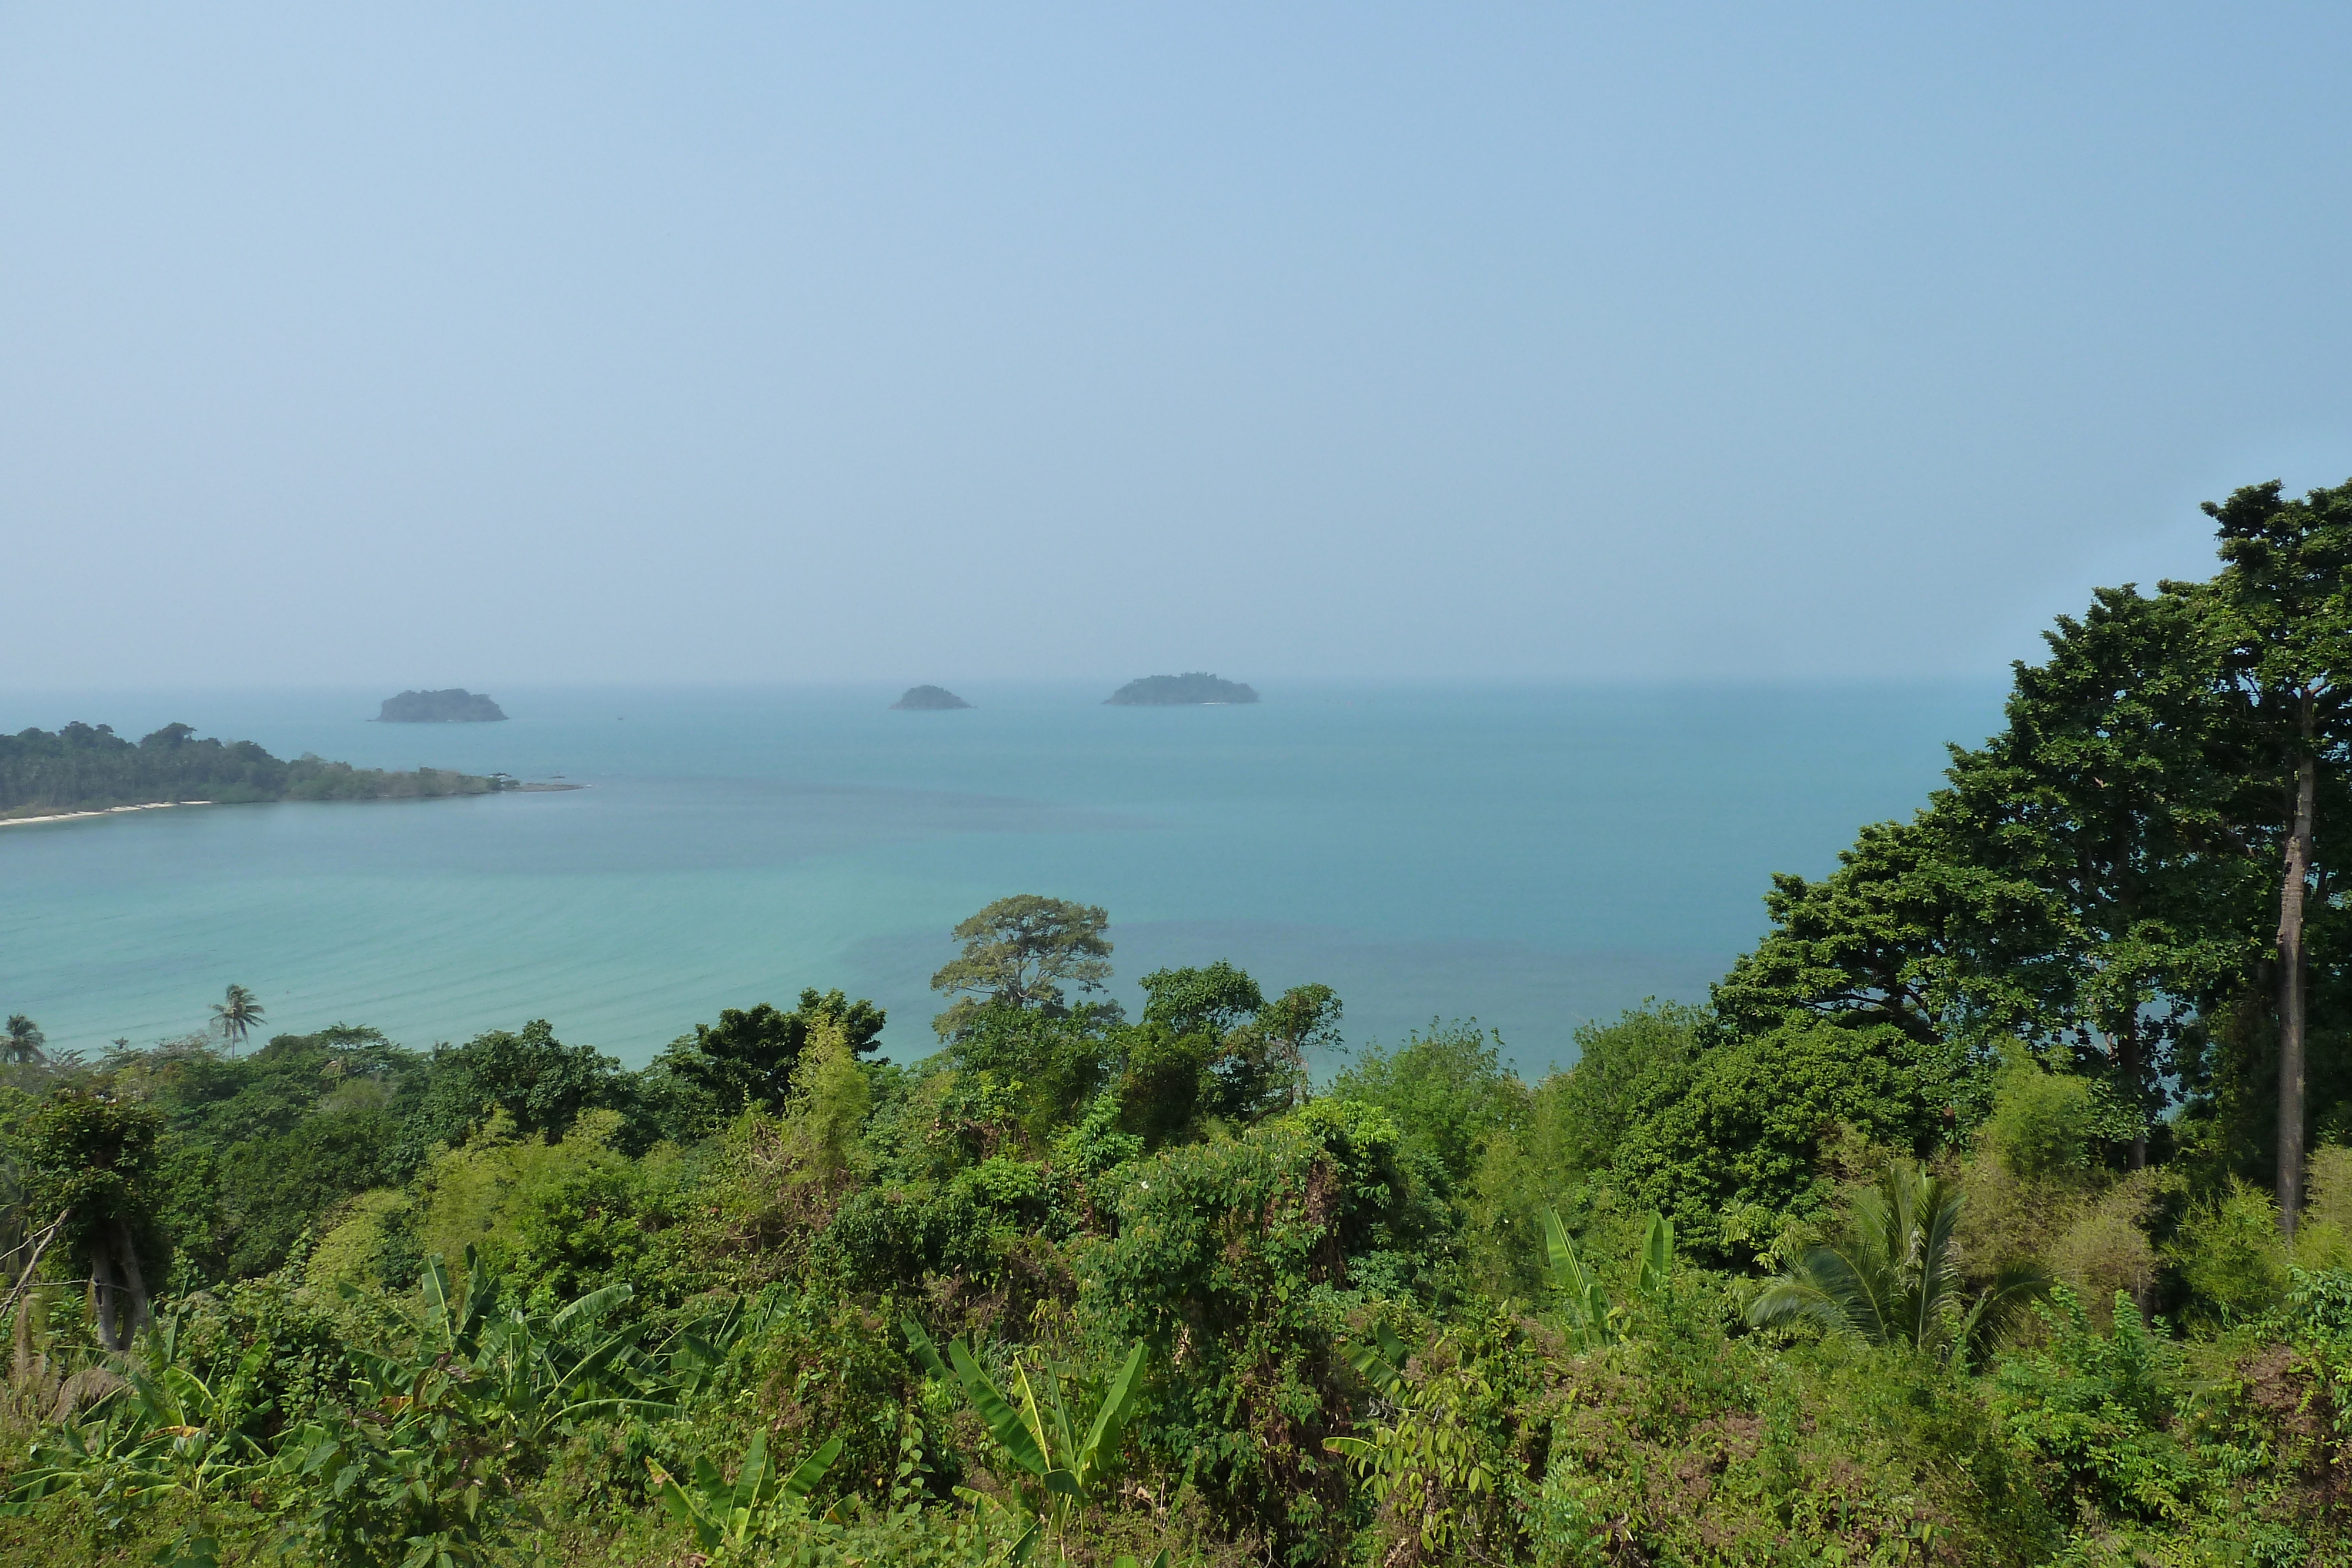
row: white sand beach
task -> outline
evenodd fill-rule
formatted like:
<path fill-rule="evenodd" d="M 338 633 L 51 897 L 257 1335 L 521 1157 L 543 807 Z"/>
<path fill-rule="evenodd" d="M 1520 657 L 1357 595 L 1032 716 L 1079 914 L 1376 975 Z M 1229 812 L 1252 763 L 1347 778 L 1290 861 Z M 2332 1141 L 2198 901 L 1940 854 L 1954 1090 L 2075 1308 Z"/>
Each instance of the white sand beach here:
<path fill-rule="evenodd" d="M 59 821 L 184 806 L 205 806 L 215 802 L 200 800 L 176 802 L 156 802 L 121 806 L 112 808 L 0 820 L 0 827 Z"/>

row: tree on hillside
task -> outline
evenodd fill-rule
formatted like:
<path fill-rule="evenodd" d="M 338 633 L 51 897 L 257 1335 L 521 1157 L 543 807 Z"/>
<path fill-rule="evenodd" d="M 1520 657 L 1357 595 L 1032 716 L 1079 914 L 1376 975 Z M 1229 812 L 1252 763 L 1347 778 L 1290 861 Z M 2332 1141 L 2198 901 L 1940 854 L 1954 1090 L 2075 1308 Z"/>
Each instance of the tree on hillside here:
<path fill-rule="evenodd" d="M 1331 988 L 1318 983 L 1293 988 L 1269 1003 L 1248 973 L 1220 958 L 1208 966 L 1158 970 L 1139 981 L 1148 997 L 1141 1021 L 1147 1030 L 1156 1026 L 1180 1040 L 1204 1041 L 1193 1078 L 1193 1108 L 1243 1122 L 1295 1106 L 1309 1086 L 1308 1052 L 1338 1049 L 1341 1002 Z M 1129 1044 L 1130 1075 L 1150 1057 L 1161 1076 L 1185 1053 L 1137 1036 Z"/>
<path fill-rule="evenodd" d="M 548 1144 L 558 1141 L 584 1110 L 602 1107 L 619 1108 L 628 1103 L 635 1082 L 615 1060 L 587 1045 L 567 1046 L 555 1037 L 547 1019 L 528 1021 L 520 1031 L 490 1030 L 458 1047 L 436 1047 L 424 1103 L 411 1124 L 409 1135 L 419 1153 L 436 1142 L 459 1145 L 495 1113 L 504 1111 L 519 1134 L 536 1134 Z"/>
<path fill-rule="evenodd" d="M 214 1024 L 232 1049 L 240 1048 L 246 1043 L 251 1029 L 264 1020 L 265 1010 L 250 990 L 241 985 L 233 984 L 227 987 L 224 1001 L 213 1005 Z"/>
<path fill-rule="evenodd" d="M 1907 821 L 1866 825 L 1831 874 L 1818 881 L 1776 873 L 1765 903 L 1774 928 L 1713 988 L 1713 1005 L 1728 1031 L 1746 1037 L 1767 1032 L 1799 1013 L 1854 1028 L 1892 1025 L 1923 1047 L 1960 1041 L 1978 1046 L 2029 1028 L 2058 979 L 2046 897 L 2027 880 L 1973 857 L 1949 807 L 1939 801 Z"/>
<path fill-rule="evenodd" d="M 1222 958 L 1206 967 L 1157 970 L 1139 981 L 1147 995 L 1142 1021 L 1167 1025 L 1176 1034 L 1204 1033 L 1219 1037 L 1258 1012 L 1265 1004 L 1261 990 L 1251 976 Z"/>
<path fill-rule="evenodd" d="M 2278 1044 L 2278 1120 L 2276 1184 L 2281 1228 L 2291 1239 L 2297 1222 L 2305 1153 L 2307 1000 L 2306 912 L 2315 871 L 2323 779 L 2339 783 L 2352 742 L 2347 681 L 2352 679 L 2352 482 L 2290 502 L 2277 481 L 2241 488 L 2222 503 L 2204 507 L 2217 522 L 2224 570 L 2204 591 L 2224 641 L 2224 675 L 2244 704 L 2255 742 L 2256 789 L 2269 798 L 2266 826 L 2280 868 L 2274 956 Z"/>
<path fill-rule="evenodd" d="M 124 1350 L 149 1314 L 148 1264 L 163 1262 L 153 1219 L 156 1142 L 165 1122 L 161 1111 L 96 1093 L 64 1088 L 41 1105 L 29 1121 L 26 1164 L 37 1212 L 66 1218 L 62 1239 L 85 1262 L 89 1305 L 102 1344 L 110 1353 Z"/>
<path fill-rule="evenodd" d="M 1245 1033 L 1252 1050 L 1246 1051 L 1262 1077 L 1280 1089 L 1283 1109 L 1297 1103 L 1306 1094 L 1311 1081 L 1310 1052 L 1338 1052 L 1343 1049 L 1339 1028 L 1344 1003 L 1328 985 L 1312 983 L 1293 988 L 1260 1009 Z"/>
<path fill-rule="evenodd" d="M 5 1039 L 0 1039 L 0 1052 L 11 1064 L 22 1066 L 37 1064 L 45 1061 L 45 1035 L 27 1015 L 17 1013 L 9 1016 L 6 1021 Z"/>
<path fill-rule="evenodd" d="M 2052 982 L 2036 999 L 2033 1022 L 2047 1041 L 2068 1044 L 2105 1076 L 2137 1123 L 2128 1143 L 2132 1168 L 2147 1164 L 2148 1124 L 2161 1109 L 2161 1082 L 2173 1073 L 2172 1047 L 2195 1021 L 2198 1001 L 2244 970 L 2247 880 L 2227 815 L 2233 781 L 2216 751 L 2227 718 L 2214 688 L 2219 671 L 2208 621 L 2193 600 L 2176 592 L 2144 598 L 2129 587 L 2100 590 L 2084 618 L 2063 617 L 2045 636 L 2051 657 L 2036 666 L 2018 662 L 2004 728 L 1978 751 L 1957 751 L 1938 806 L 1976 861 L 2033 885 L 2046 900 L 2037 935 L 2049 952 L 2034 971 Z"/>
<path fill-rule="evenodd" d="M 709 1093 L 720 1116 L 732 1116 L 750 1104 L 772 1112 L 782 1111 L 792 1094 L 795 1069 L 814 1030 L 829 1026 L 838 1030 L 853 1058 L 875 1051 L 887 1018 L 884 1010 L 865 998 L 853 1002 L 839 989 L 821 994 L 813 988 L 802 991 L 796 1008 L 788 1013 L 764 1002 L 748 1009 L 723 1009 L 716 1024 L 697 1025 L 693 1035 L 672 1042 L 656 1064 Z"/>
<path fill-rule="evenodd" d="M 1007 1007 L 1057 1016 L 1066 1011 L 1065 985 L 1085 992 L 1099 991 L 1112 972 L 1108 957 L 1113 946 L 1103 936 L 1108 918 L 1105 908 L 1026 894 L 997 900 L 960 924 L 952 933 L 964 951 L 931 977 L 931 988 L 957 998 L 933 1023 L 942 1039 L 955 1037 L 984 1006 Z"/>

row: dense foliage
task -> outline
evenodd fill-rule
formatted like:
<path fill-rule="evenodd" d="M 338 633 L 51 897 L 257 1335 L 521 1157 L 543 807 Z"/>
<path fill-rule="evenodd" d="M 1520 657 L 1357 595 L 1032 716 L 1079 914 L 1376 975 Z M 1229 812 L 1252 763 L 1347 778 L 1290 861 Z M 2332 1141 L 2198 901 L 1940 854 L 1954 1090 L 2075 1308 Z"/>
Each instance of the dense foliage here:
<path fill-rule="evenodd" d="M 292 761 L 280 760 L 252 742 L 199 738 L 188 725 L 171 724 L 131 744 L 106 727 L 75 722 L 54 733 L 33 728 L 0 737 L 0 817 L 185 801 L 239 803 L 289 800 L 309 800 L 416 798 L 494 792 L 507 785 L 500 779 L 426 768 L 409 772 L 362 769 L 307 755 Z"/>
<path fill-rule="evenodd" d="M 1447 1024 L 1339 1060 L 1339 999 L 1320 985 L 1270 989 L 1223 960 L 1146 975 L 1140 1017 L 1101 1000 L 1113 953 L 1103 909 L 1031 894 L 998 901 L 958 927 L 937 1054 L 911 1065 L 873 1060 L 883 1016 L 838 991 L 722 1011 L 635 1072 L 539 1020 L 420 1053 L 346 1026 L 236 1050 L 260 1004 L 233 990 L 215 1034 L 84 1061 L 52 1058 L 26 1018 L 0 1097 L 11 1362 L 0 1551 L 21 1562 L 1003 1563 L 1023 1561 L 1321 1564 L 2328 1564 L 2352 1556 L 2352 982 L 2335 855 L 2351 802 L 2336 685 L 2347 606 L 2324 590 L 2352 487 L 2289 502 L 2266 486 L 2220 507 L 2227 565 L 2212 582 L 2106 591 L 2018 677 L 2004 725 L 1910 821 L 1867 827 L 1828 877 L 1776 879 L 1768 934 L 1700 1006 L 1658 1005 L 1580 1029 L 1573 1066 L 1526 1080 L 1491 1033 Z"/>

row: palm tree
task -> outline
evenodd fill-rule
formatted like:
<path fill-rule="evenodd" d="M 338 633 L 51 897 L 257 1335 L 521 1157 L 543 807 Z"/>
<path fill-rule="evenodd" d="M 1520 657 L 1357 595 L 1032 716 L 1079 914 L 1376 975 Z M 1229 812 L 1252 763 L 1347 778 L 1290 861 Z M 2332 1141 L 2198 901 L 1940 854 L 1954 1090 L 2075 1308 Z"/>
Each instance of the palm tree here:
<path fill-rule="evenodd" d="M 1964 1201 L 1962 1195 L 1916 1164 L 1895 1162 L 1854 1201 L 1846 1235 L 1836 1245 L 1812 1248 L 1787 1272 L 1770 1282 L 1750 1309 L 1749 1322 L 1760 1327 L 1810 1319 L 1878 1346 L 1899 1346 L 1968 1366 L 2007 1334 L 2032 1301 L 2047 1291 L 2053 1281 L 2032 1263 L 2009 1263 L 1971 1300 L 1964 1292 L 1955 1235 Z"/>
<path fill-rule="evenodd" d="M 225 1002 L 213 1004 L 214 1022 L 232 1047 L 241 1047 L 246 1041 L 250 1029 L 263 1021 L 265 1009 L 247 988 L 232 983 L 226 989 Z"/>
<path fill-rule="evenodd" d="M 0 1040 L 0 1056 L 15 1065 L 32 1065 L 45 1061 L 45 1036 L 33 1020 L 26 1015 L 19 1013 L 9 1016 L 6 1020 L 5 1040 Z"/>

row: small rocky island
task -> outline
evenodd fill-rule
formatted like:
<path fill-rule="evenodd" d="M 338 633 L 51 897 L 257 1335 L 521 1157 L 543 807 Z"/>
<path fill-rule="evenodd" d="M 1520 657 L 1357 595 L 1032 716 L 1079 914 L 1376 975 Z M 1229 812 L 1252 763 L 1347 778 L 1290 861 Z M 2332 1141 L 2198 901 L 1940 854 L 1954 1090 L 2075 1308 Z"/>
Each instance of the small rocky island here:
<path fill-rule="evenodd" d="M 973 706 L 954 694 L 938 685 L 923 685 L 909 688 L 898 701 L 890 706 L 893 710 L 934 711 L 966 709 Z"/>
<path fill-rule="evenodd" d="M 436 691 L 406 691 L 383 701 L 376 722 L 406 723 L 448 723 L 505 721 L 508 716 L 488 695 L 471 693 L 459 687 Z"/>
<path fill-rule="evenodd" d="M 1207 706 L 1258 703 L 1259 695 L 1249 685 L 1223 680 L 1213 674 L 1196 672 L 1179 675 L 1156 675 L 1131 681 L 1105 700 L 1111 706 Z"/>

